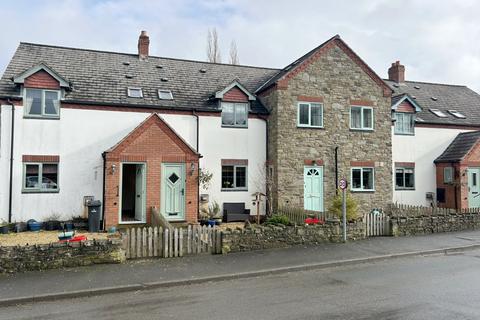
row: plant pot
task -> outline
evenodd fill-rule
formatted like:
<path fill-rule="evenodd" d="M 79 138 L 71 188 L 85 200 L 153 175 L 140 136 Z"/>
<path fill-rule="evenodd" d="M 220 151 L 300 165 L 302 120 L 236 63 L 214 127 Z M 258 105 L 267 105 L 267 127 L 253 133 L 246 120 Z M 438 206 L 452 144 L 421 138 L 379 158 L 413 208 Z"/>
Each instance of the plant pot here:
<path fill-rule="evenodd" d="M 208 226 L 214 227 L 215 225 L 215 220 L 208 220 Z"/>
<path fill-rule="evenodd" d="M 14 230 L 16 233 L 23 232 L 27 231 L 28 227 L 27 228 L 27 223 L 21 222 L 19 222 L 14 225 Z"/>
<path fill-rule="evenodd" d="M 67 231 L 70 232 L 68 231 L 73 231 L 74 229 L 74 223 L 72 222 L 65 222 L 63 225 L 63 230 Z"/>
<path fill-rule="evenodd" d="M 0 226 L 0 234 L 8 234 L 9 232 L 9 226 L 7 225 L 3 225 L 5 226 Z"/>
<path fill-rule="evenodd" d="M 41 222 L 31 221 L 29 222 L 28 223 L 28 229 L 31 231 L 40 231 L 42 226 L 42 223 Z"/>
<path fill-rule="evenodd" d="M 48 221 L 44 223 L 44 229 L 49 231 L 58 230 L 61 228 L 61 225 L 59 221 Z"/>

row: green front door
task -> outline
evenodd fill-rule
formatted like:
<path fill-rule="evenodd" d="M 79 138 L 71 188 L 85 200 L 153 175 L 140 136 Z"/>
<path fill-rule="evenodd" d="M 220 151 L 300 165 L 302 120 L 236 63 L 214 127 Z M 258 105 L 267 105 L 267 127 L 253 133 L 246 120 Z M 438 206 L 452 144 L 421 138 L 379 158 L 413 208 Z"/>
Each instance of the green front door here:
<path fill-rule="evenodd" d="M 480 207 L 480 168 L 468 168 L 468 204 L 469 208 L 476 208 Z"/>
<path fill-rule="evenodd" d="M 162 185 L 161 200 L 162 214 L 169 220 L 185 220 L 185 165 L 177 163 L 164 163 L 162 166 Z"/>
<path fill-rule="evenodd" d="M 314 211 L 319 211 L 323 212 L 323 167 L 310 166 L 306 166 L 304 169 L 304 209 Z"/>

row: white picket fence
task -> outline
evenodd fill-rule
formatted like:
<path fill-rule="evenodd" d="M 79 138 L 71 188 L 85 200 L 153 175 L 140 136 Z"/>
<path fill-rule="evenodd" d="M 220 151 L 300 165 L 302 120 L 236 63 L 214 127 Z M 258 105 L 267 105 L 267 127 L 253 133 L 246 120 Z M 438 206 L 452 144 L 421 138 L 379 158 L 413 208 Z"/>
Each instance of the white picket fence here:
<path fill-rule="evenodd" d="M 371 212 L 364 215 L 364 219 L 366 234 L 367 237 L 382 236 L 387 236 L 391 235 L 390 226 L 390 217 L 382 211 L 376 210 L 372 210 Z"/>
<path fill-rule="evenodd" d="M 221 253 L 222 241 L 222 235 L 220 229 L 204 226 L 189 226 L 186 228 L 163 229 L 162 227 L 150 227 L 128 228 L 125 232 L 125 240 L 124 244 L 127 259 L 158 257 L 170 258 L 171 257 L 180 257 L 187 255 L 206 253 L 216 254 Z"/>

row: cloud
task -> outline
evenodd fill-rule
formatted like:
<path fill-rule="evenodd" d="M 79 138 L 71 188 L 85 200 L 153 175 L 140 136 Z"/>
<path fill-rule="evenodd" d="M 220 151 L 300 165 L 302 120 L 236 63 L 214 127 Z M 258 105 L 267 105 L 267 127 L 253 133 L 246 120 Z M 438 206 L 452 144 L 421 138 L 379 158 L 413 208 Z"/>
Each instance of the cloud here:
<path fill-rule="evenodd" d="M 241 64 L 275 67 L 284 66 L 337 33 L 381 76 L 385 78 L 389 64 L 398 59 L 406 66 L 406 78 L 412 80 L 465 84 L 480 92 L 480 26 L 477 22 L 480 5 L 478 1 L 470 0 L 454 3 L 450 1 L 377 0 L 297 1 L 270 0 L 260 1 L 209 0 L 205 1 L 183 0 L 172 1 L 118 0 L 55 1 L 51 0 L 32 1 L 18 0 L 0 3 L 0 12 L 12 22 L 12 26 L 0 28 L 0 70 L 4 70 L 19 41 L 23 41 L 126 52 L 136 52 L 136 42 L 140 30 L 148 30 L 151 38 L 151 51 L 154 55 L 204 60 L 207 28 L 215 26 L 219 33 L 225 62 L 231 40 L 236 40 Z"/>

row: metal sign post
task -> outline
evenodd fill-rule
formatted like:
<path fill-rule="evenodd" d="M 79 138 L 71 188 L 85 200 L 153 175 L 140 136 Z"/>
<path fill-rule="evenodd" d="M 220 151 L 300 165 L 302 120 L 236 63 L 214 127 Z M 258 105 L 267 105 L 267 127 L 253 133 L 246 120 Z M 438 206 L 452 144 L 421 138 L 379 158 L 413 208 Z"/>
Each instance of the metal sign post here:
<path fill-rule="evenodd" d="M 340 181 L 339 186 L 342 191 L 342 212 L 343 232 L 343 242 L 346 242 L 347 240 L 347 232 L 346 227 L 347 229 L 346 216 L 346 192 L 347 186 L 348 184 L 346 179 L 344 178 L 343 177 Z"/>

